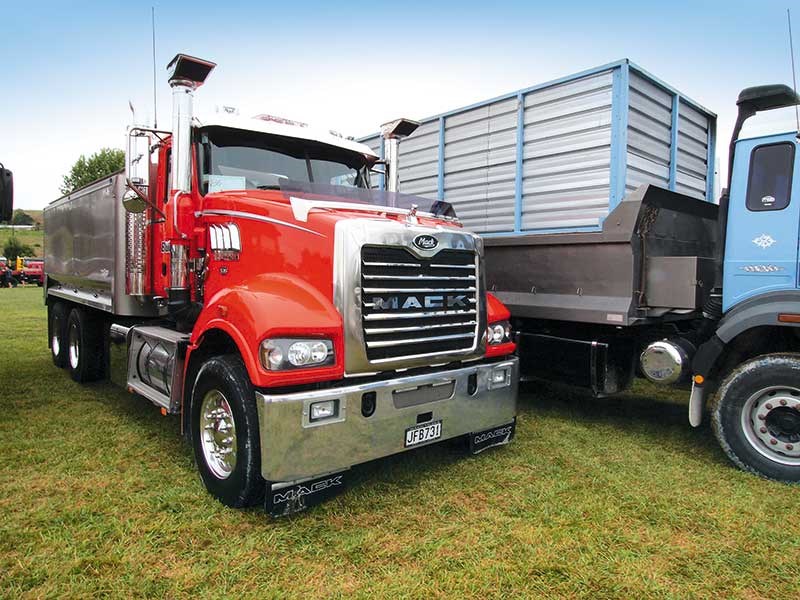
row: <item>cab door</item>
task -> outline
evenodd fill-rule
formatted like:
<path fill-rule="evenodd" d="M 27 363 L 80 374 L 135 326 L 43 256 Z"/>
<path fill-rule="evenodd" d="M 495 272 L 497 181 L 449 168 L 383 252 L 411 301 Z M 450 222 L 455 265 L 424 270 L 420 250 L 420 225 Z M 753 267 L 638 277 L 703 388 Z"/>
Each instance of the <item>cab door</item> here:
<path fill-rule="evenodd" d="M 800 177 L 796 134 L 786 134 L 737 142 L 731 187 L 725 251 L 723 292 L 723 307 L 725 311 L 748 298 L 770 292 L 798 288 L 798 236 L 800 232 L 800 205 L 797 182 Z"/>

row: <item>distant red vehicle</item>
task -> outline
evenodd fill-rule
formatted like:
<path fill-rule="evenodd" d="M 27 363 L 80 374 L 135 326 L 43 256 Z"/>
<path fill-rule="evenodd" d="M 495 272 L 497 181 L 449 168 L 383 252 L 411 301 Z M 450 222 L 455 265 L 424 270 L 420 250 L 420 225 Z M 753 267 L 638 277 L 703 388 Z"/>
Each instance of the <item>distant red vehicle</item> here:
<path fill-rule="evenodd" d="M 17 260 L 18 271 L 15 271 L 15 275 L 22 283 L 34 283 L 39 286 L 43 286 L 44 260 L 41 258 L 27 257 L 20 257 Z"/>

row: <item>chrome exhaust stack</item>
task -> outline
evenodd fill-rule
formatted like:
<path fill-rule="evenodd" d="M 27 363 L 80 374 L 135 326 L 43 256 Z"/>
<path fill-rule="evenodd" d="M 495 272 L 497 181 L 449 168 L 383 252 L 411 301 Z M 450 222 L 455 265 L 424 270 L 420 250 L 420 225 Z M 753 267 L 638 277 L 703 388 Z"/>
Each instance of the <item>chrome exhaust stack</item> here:
<path fill-rule="evenodd" d="M 419 122 L 404 118 L 400 118 L 381 125 L 381 135 L 384 140 L 384 160 L 386 167 L 386 173 L 385 178 L 387 191 L 394 192 L 399 192 L 399 144 L 402 139 L 411 135 L 420 126 Z"/>
<path fill-rule="evenodd" d="M 172 89 L 173 108 L 172 119 L 172 147 L 171 188 L 173 193 L 178 192 L 188 193 L 191 189 L 191 127 L 193 116 L 193 101 L 194 91 L 202 85 L 216 65 L 212 62 L 182 54 L 177 54 L 167 66 L 169 74 L 169 83 Z"/>
<path fill-rule="evenodd" d="M 171 314 L 178 315 L 190 304 L 190 297 L 186 237 L 179 230 L 178 200 L 181 194 L 191 193 L 192 142 L 191 137 L 191 129 L 193 118 L 193 101 L 194 91 L 202 85 L 217 64 L 183 54 L 177 54 L 167 66 L 173 101 L 170 197 L 172 220 L 172 233 L 170 243 L 170 281 L 168 293 L 168 309 Z"/>

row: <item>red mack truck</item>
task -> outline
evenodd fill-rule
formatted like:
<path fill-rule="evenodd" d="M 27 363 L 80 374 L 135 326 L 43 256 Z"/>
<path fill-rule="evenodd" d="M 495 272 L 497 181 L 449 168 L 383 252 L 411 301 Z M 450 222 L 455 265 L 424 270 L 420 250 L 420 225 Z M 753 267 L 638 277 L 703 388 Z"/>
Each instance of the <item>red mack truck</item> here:
<path fill-rule="evenodd" d="M 129 127 L 126 169 L 54 201 L 45 210 L 45 286 L 52 359 L 79 383 L 108 378 L 157 405 L 164 414 L 180 415 L 206 489 L 226 506 L 239 507 L 261 503 L 273 517 L 292 513 L 317 503 L 341 490 L 349 467 L 449 438 L 466 437 L 473 453 L 510 442 L 515 430 L 518 366 L 506 308 L 485 290 L 482 239 L 462 228 L 449 204 L 396 193 L 396 153 L 382 161 L 365 145 L 297 123 L 269 117 L 245 119 L 222 112 L 206 119 L 193 116 L 193 94 L 215 67 L 214 63 L 179 54 L 167 65 L 173 100 L 172 131 L 137 126 Z M 383 128 L 390 149 L 416 124 L 400 119 Z M 387 191 L 370 189 L 370 171 L 384 161 Z"/>

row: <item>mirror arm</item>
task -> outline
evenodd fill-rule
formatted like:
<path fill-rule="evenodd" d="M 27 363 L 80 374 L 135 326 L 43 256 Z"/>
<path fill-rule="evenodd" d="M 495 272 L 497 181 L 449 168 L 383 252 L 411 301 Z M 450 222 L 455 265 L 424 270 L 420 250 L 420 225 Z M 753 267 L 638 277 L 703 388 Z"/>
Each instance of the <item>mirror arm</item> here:
<path fill-rule="evenodd" d="M 166 219 L 166 215 L 163 211 L 158 208 L 156 204 L 152 203 L 143 191 L 134 183 L 130 179 L 126 177 L 126 183 L 127 187 L 137 194 L 141 200 L 155 211 L 164 219 Z"/>

